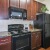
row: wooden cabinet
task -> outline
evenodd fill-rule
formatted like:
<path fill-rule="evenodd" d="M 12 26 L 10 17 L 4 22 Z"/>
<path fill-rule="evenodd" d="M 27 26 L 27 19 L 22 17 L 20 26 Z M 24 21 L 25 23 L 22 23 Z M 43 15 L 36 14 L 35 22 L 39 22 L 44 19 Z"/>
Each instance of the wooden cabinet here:
<path fill-rule="evenodd" d="M 38 8 L 37 10 L 38 5 L 37 7 L 37 2 L 33 0 L 31 2 L 31 19 L 37 20 L 36 19 L 36 15 Z"/>
<path fill-rule="evenodd" d="M 31 0 L 10 0 L 10 6 L 16 7 L 19 8 L 26 9 L 27 11 L 27 19 L 30 20 L 31 18 Z"/>
<path fill-rule="evenodd" d="M 0 45 L 0 50 L 11 50 L 11 43 L 9 41 L 9 43 L 2 45 Z"/>
<path fill-rule="evenodd" d="M 26 9 L 27 11 L 27 19 L 30 20 L 36 20 L 36 13 L 41 12 L 41 8 L 44 4 L 37 2 L 34 0 L 0 0 L 0 19 L 8 19 L 9 18 L 8 11 L 9 6 L 12 6 L 18 8 Z"/>
<path fill-rule="evenodd" d="M 19 8 L 26 9 L 27 11 L 27 19 L 30 20 L 36 20 L 36 13 L 41 12 L 41 8 L 43 4 L 38 2 L 34 0 L 10 0 L 10 6 L 16 7 Z"/>
<path fill-rule="evenodd" d="M 37 32 L 36 35 L 37 33 L 36 38 L 36 45 L 37 47 L 41 46 L 41 32 Z"/>
<path fill-rule="evenodd" d="M 7 19 L 9 17 L 8 14 L 8 10 L 9 4 L 9 0 L 0 0 L 0 19 Z"/>
<path fill-rule="evenodd" d="M 19 8 L 19 1 L 21 0 L 10 0 L 10 6 L 12 6 L 18 8 Z"/>
<path fill-rule="evenodd" d="M 27 19 L 30 20 L 31 20 L 31 0 L 27 0 Z"/>
<path fill-rule="evenodd" d="M 36 18 L 36 14 L 38 9 L 37 8 L 37 2 L 33 0 L 27 0 L 30 2 L 27 2 L 27 11 L 28 15 L 27 16 L 29 20 L 35 20 Z"/>
<path fill-rule="evenodd" d="M 27 9 L 27 0 L 20 0 L 20 8 Z"/>
<path fill-rule="evenodd" d="M 42 12 L 41 11 L 42 4 L 38 2 L 38 13 Z"/>
<path fill-rule="evenodd" d="M 37 2 L 38 10 L 38 11 L 36 12 L 41 13 L 41 7 L 45 5 L 46 4 L 43 4 L 39 2 Z"/>
<path fill-rule="evenodd" d="M 36 33 L 32 33 L 31 36 L 31 49 L 37 48 L 36 47 Z"/>
<path fill-rule="evenodd" d="M 10 6 L 16 7 L 17 8 L 21 8 L 26 9 L 27 5 L 26 7 L 27 3 L 27 0 L 10 0 Z"/>
<path fill-rule="evenodd" d="M 36 47 L 40 47 L 41 45 L 41 32 L 37 31 L 39 32 L 33 32 L 31 35 L 31 50 L 35 49 Z"/>
<path fill-rule="evenodd" d="M 41 7 L 46 4 L 43 4 L 34 0 L 31 0 L 31 19 L 37 20 L 36 19 L 36 15 L 37 13 L 41 13 Z"/>
<path fill-rule="evenodd" d="M 8 37 L 0 38 L 0 50 L 11 50 L 11 37 L 9 35 Z"/>

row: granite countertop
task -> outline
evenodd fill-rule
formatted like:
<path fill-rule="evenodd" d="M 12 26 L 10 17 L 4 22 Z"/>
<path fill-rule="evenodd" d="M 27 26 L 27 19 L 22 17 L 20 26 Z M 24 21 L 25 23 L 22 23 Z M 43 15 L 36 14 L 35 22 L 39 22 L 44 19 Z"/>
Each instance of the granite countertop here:
<path fill-rule="evenodd" d="M 30 32 L 42 31 L 42 29 L 31 29 Z"/>
<path fill-rule="evenodd" d="M 0 32 L 0 39 L 2 37 L 11 36 L 11 33 L 7 31 L 2 31 L 4 32 Z M 43 29 L 30 29 L 32 30 L 28 30 L 31 32 L 41 31 Z"/>
<path fill-rule="evenodd" d="M 2 31 L 4 32 L 0 32 L 0 39 L 2 37 L 11 36 L 10 32 L 6 31 Z"/>

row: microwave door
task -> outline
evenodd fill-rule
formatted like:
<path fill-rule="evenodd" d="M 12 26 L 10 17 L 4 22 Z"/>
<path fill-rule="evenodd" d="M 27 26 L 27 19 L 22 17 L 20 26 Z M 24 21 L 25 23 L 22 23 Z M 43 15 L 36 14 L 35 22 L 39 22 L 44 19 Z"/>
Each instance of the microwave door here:
<path fill-rule="evenodd" d="M 22 13 L 20 12 L 12 12 L 11 14 L 11 18 L 17 19 L 21 19 L 22 17 Z"/>

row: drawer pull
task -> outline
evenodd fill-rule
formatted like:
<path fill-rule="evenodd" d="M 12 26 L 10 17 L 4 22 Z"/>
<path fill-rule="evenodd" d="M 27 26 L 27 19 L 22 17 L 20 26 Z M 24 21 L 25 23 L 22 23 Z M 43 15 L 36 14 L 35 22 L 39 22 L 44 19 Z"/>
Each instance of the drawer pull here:
<path fill-rule="evenodd" d="M 0 43 L 0 45 L 11 43 L 11 41 L 8 42 Z"/>
<path fill-rule="evenodd" d="M 4 39 L 6 40 L 0 40 L 3 41 L 7 41 L 9 39 Z"/>

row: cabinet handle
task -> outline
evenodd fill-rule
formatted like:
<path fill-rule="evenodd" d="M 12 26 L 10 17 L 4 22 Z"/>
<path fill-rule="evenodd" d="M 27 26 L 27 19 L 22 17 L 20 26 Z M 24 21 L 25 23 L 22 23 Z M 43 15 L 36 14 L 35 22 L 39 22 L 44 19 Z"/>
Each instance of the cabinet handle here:
<path fill-rule="evenodd" d="M 0 45 L 11 43 L 11 41 L 8 41 L 10 42 L 0 43 Z"/>
<path fill-rule="evenodd" d="M 6 40 L 2 40 L 0 41 L 4 41 L 4 42 L 8 40 L 9 39 L 4 39 Z"/>
<path fill-rule="evenodd" d="M 35 34 L 34 32 L 33 34 Z"/>
<path fill-rule="evenodd" d="M 38 38 L 38 35 L 35 37 Z"/>

